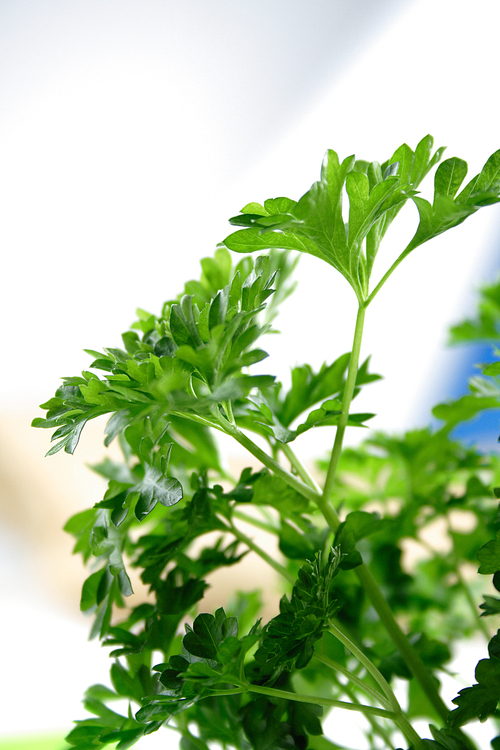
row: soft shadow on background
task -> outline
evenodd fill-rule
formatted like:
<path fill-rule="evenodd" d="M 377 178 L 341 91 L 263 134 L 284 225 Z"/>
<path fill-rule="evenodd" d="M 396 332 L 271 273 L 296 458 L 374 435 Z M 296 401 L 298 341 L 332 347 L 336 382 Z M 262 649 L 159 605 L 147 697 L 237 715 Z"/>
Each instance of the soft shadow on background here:
<path fill-rule="evenodd" d="M 119 334 L 132 322 L 136 306 L 158 312 L 163 300 L 177 294 L 186 279 L 198 276 L 199 261 L 228 233 L 227 220 L 247 202 L 282 194 L 297 199 L 316 178 L 325 149 L 383 162 L 405 140 L 412 148 L 429 131 L 448 152 L 468 160 L 473 175 L 500 144 L 498 124 L 498 2 L 491 0 L 469 3 L 444 0 L 222 1 L 88 0 L 84 3 L 50 0 L 4 0 L 0 6 L 0 142 L 3 267 L 3 358 L 0 395 L 0 626 L 4 645 L 0 749 L 43 748 L 42 738 L 21 746 L 14 736 L 39 731 L 56 733 L 56 744 L 47 736 L 47 749 L 64 747 L 57 740 L 83 712 L 78 702 L 89 683 L 107 680 L 107 655 L 87 639 L 87 624 L 78 613 L 79 590 L 84 574 L 61 527 L 69 515 L 101 498 L 101 483 L 84 465 L 102 458 L 101 425 L 91 425 L 75 457 L 60 454 L 45 460 L 49 434 L 28 428 L 41 403 L 52 395 L 62 375 L 75 375 L 90 364 L 82 349 L 119 345 Z M 429 422 L 431 404 L 464 391 L 470 364 L 461 352 L 445 351 L 447 326 L 473 312 L 474 287 L 495 277 L 499 266 L 499 208 L 491 208 L 462 226 L 458 246 L 453 231 L 415 252 L 394 276 L 368 322 L 363 354 L 374 352 L 372 367 L 386 378 L 359 398 L 360 409 L 377 412 L 374 428 L 397 430 Z M 270 368 L 286 381 L 291 353 L 316 366 L 350 348 L 351 329 L 344 322 L 354 315 L 354 299 L 345 281 L 332 270 L 328 275 L 314 257 L 304 257 L 300 265 L 300 303 L 285 304 L 279 325 L 284 335 L 269 340 Z M 328 430 L 304 441 L 305 454 L 324 450 L 332 438 Z M 393 253 L 415 229 L 411 222 L 395 228 Z M 310 308 L 325 324 L 319 331 L 312 330 L 304 311 Z M 154 735 L 137 746 L 146 750 L 168 740 Z M 332 344 L 327 352 L 321 348 L 326 332 Z M 24 699 L 29 684 L 29 712 Z"/>

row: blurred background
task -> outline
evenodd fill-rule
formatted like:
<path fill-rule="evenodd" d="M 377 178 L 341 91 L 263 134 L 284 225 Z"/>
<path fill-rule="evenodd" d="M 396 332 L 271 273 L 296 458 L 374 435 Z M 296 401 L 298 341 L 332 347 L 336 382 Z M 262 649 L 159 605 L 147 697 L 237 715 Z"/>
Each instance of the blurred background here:
<path fill-rule="evenodd" d="M 413 148 L 427 132 L 452 155 L 467 159 L 472 176 L 500 145 L 498 90 L 498 0 L 239 0 L 80 0 L 0 0 L 0 128 L 3 351 L 0 396 L 0 583 L 2 659 L 0 749 L 58 748 L 73 719 L 85 716 L 79 700 L 91 682 L 107 682 L 108 658 L 95 643 L 87 643 L 88 624 L 78 612 L 79 590 L 85 575 L 61 527 L 70 515 L 102 498 L 102 485 L 84 465 L 102 459 L 102 424 L 90 425 L 75 456 L 60 454 L 44 460 L 50 434 L 28 427 L 40 404 L 52 395 L 62 375 L 76 375 L 90 363 L 81 349 L 120 345 L 120 335 L 133 321 L 136 306 L 159 313 L 163 300 L 178 294 L 187 279 L 199 276 L 199 260 L 231 231 L 226 221 L 247 203 L 281 195 L 298 199 L 317 178 L 325 149 L 382 162 L 404 141 Z M 358 409 L 376 412 L 373 428 L 397 431 L 428 423 L 433 403 L 462 394 L 481 352 L 446 350 L 447 327 L 474 312 L 475 288 L 496 278 L 500 263 L 500 210 L 494 206 L 472 217 L 461 227 L 414 251 L 370 309 L 362 354 L 373 353 L 372 370 L 385 376 L 359 397 Z M 350 349 L 356 299 L 344 279 L 311 256 L 301 259 L 299 295 L 285 303 L 279 324 L 283 336 L 269 338 L 267 368 L 286 382 L 295 356 L 316 366 Z M 406 209 L 373 273 L 379 278 L 415 229 L 418 212 Z M 303 455 L 309 458 L 327 449 L 332 437 L 327 429 L 303 440 Z M 471 434 L 495 448 L 497 417 L 482 433 Z M 138 748 L 164 747 L 166 739 L 151 734 Z M 311 327 L 309 314 L 323 323 Z"/>

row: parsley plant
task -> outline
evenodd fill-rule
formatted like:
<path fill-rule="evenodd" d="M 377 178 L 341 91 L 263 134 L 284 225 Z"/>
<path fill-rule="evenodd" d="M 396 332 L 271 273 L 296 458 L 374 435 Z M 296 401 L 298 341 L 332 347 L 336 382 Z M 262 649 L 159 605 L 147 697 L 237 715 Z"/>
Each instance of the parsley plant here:
<path fill-rule="evenodd" d="M 453 428 L 484 410 L 500 407 L 500 361 L 487 367 L 466 396 L 435 408 L 441 426 L 400 435 L 373 434 L 357 449 L 342 449 L 346 427 L 364 426 L 372 415 L 351 410 L 358 391 L 378 378 L 359 357 L 364 323 L 370 304 L 405 257 L 423 243 L 452 228 L 483 207 L 500 201 L 500 150 L 490 157 L 481 172 L 462 188 L 468 165 L 457 157 L 440 162 L 443 152 L 428 135 L 413 150 L 404 143 L 382 164 L 326 153 L 319 180 L 297 201 L 281 197 L 247 205 L 229 222 L 236 227 L 210 258 L 203 258 L 201 279 L 187 282 L 182 293 L 155 315 L 140 310 L 132 328 L 123 335 L 123 347 L 88 352 L 93 361 L 81 376 L 66 378 L 33 426 L 54 429 L 49 455 L 62 449 L 73 454 L 87 421 L 108 414 L 104 444 L 118 440 L 124 458 L 119 462 L 106 458 L 93 469 L 107 480 L 106 494 L 89 509 L 72 517 L 65 527 L 91 571 L 82 588 L 81 610 L 93 616 L 91 635 L 111 647 L 110 686 L 92 685 L 83 702 L 91 718 L 77 721 L 67 740 L 77 750 L 94 750 L 113 744 L 124 750 L 165 725 L 179 732 L 181 750 L 206 750 L 217 747 L 245 750 L 343 750 L 333 730 L 325 737 L 321 719 L 332 709 L 351 712 L 354 723 L 362 716 L 370 749 L 469 750 L 475 747 L 472 721 L 500 717 L 500 637 L 487 626 L 500 612 L 500 598 L 487 593 L 481 605 L 481 576 L 493 576 L 493 586 L 500 591 L 500 523 L 491 488 L 500 483 L 500 460 L 454 440 Z M 270 375 L 252 374 L 252 366 L 267 357 L 259 342 L 271 329 L 280 304 L 295 290 L 292 278 L 299 255 L 295 251 L 313 254 L 344 276 L 359 302 L 351 350 L 315 370 L 307 364 L 294 367 L 289 390 Z M 238 564 L 250 549 L 262 558 L 282 579 L 283 594 L 276 617 L 263 622 L 259 592 L 240 594 L 213 613 L 204 611 L 205 578 L 217 569 Z M 442 700 L 439 681 L 455 645 L 479 633 L 485 638 L 485 657 L 477 663 L 476 683 L 461 690 L 450 707 Z M 369 282 L 379 246 L 393 220 L 408 202 L 416 205 L 420 219 L 414 237 L 374 287 Z M 455 341 L 498 340 L 500 327 L 500 284 L 484 290 L 479 317 L 452 330 Z M 324 425 L 337 427 L 332 451 L 313 477 L 299 458 L 301 434 Z M 222 431 L 259 460 L 261 468 L 232 476 L 220 455 L 216 437 Z M 242 530 L 242 521 L 278 539 L 280 555 L 274 558 Z M 130 568 L 136 569 L 150 593 L 145 601 L 130 607 Z M 425 558 L 409 567 L 401 558 L 405 539 L 425 546 Z M 438 551 L 425 541 L 425 529 L 440 520 L 447 551 Z M 437 164 L 432 204 L 418 194 L 419 185 Z M 423 739 L 411 722 L 424 717 L 431 727 Z M 467 531 L 456 524 L 457 512 L 470 520 Z M 472 581 L 467 571 L 479 561 L 479 577 Z M 116 701 L 128 700 L 129 710 L 113 710 Z M 500 748 L 500 735 L 491 745 Z"/>

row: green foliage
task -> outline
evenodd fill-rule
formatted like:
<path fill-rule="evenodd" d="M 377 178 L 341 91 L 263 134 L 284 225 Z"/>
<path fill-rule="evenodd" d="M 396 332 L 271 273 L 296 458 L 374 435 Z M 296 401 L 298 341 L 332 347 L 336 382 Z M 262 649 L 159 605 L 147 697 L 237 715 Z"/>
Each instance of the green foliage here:
<path fill-rule="evenodd" d="M 125 349 L 106 349 L 104 354 L 87 349 L 94 359 L 89 368 L 107 372 L 106 376 L 100 379 L 94 372 L 84 371 L 81 377 L 64 379 L 64 385 L 57 390 L 55 396 L 40 407 L 47 410 L 46 419 L 34 419 L 33 426 L 51 429 L 56 428 L 51 440 L 57 441 L 48 454 L 63 450 L 73 454 L 86 421 L 105 414 L 113 413 L 106 427 L 106 445 L 125 430 L 149 419 L 152 425 L 151 434 L 143 435 L 152 442 L 141 446 L 142 434 L 133 431 L 132 441 L 126 440 L 139 458 L 147 451 L 151 452 L 168 434 L 164 418 L 170 414 L 209 424 L 218 403 L 231 402 L 247 395 L 253 387 L 270 385 L 275 379 L 269 376 L 252 376 L 242 372 L 243 368 L 260 361 L 268 355 L 263 350 L 252 348 L 257 339 L 269 330 L 269 324 L 261 325 L 256 322 L 258 314 L 264 309 L 265 300 L 272 294 L 277 271 L 273 270 L 282 256 L 260 256 L 254 263 L 242 261 L 233 271 L 230 281 L 226 272 L 230 262 L 227 251 L 220 249 L 204 268 L 212 270 L 208 278 L 206 272 L 198 285 L 188 284 L 197 294 L 184 294 L 175 302 L 166 304 L 159 318 L 138 310 L 139 320 L 132 326 L 142 332 L 130 331 L 123 335 Z M 211 289 L 209 281 L 223 278 L 228 281 L 223 288 Z"/>
<path fill-rule="evenodd" d="M 280 443 L 292 442 L 300 435 L 314 427 L 325 426 L 338 426 L 346 382 L 345 377 L 351 355 L 347 352 L 328 366 L 324 363 L 316 374 L 309 365 L 294 367 L 291 372 L 292 382 L 291 387 L 286 393 L 282 393 L 283 386 L 279 382 L 268 388 L 262 389 L 260 394 L 252 397 L 250 408 L 236 413 L 238 424 L 266 436 L 271 435 Z M 362 386 L 380 379 L 381 376 L 368 372 L 369 359 L 358 370 L 353 397 L 359 394 Z M 349 413 L 349 426 L 365 426 L 363 422 L 373 417 L 372 413 Z M 290 429 L 292 423 L 308 411 L 305 421 L 298 424 L 295 429 Z M 312 408 L 321 402 L 321 406 Z"/>
<path fill-rule="evenodd" d="M 352 402 L 363 387 L 379 379 L 359 357 L 363 323 L 368 306 L 404 257 L 412 250 L 500 199 L 500 151 L 460 193 L 468 167 L 462 159 L 447 159 L 435 170 L 433 204 L 416 194 L 418 187 L 443 156 L 428 135 L 412 150 L 404 143 L 382 164 L 326 154 L 319 181 L 296 202 L 282 197 L 248 205 L 230 223 L 242 228 L 230 235 L 212 257 L 203 259 L 200 280 L 193 280 L 156 315 L 138 309 L 136 322 L 122 335 L 123 347 L 87 351 L 93 361 L 81 376 L 66 378 L 33 426 L 53 430 L 51 454 L 61 450 L 73 453 L 87 421 L 106 414 L 105 446 L 117 439 L 123 459 L 105 458 L 92 469 L 106 481 L 104 495 L 64 526 L 75 539 L 74 550 L 90 568 L 82 589 L 80 609 L 93 619 L 89 634 L 111 650 L 110 685 L 92 685 L 83 702 L 90 718 L 78 720 L 66 741 L 77 750 L 93 750 L 111 745 L 124 750 L 167 724 L 179 731 L 181 750 L 208 750 L 214 746 L 239 750 L 345 750 L 335 735 L 323 736 L 322 716 L 332 708 L 364 713 L 368 746 L 393 750 L 402 735 L 409 750 L 472 750 L 476 746 L 460 727 L 477 719 L 497 718 L 500 695 L 500 631 L 490 639 L 489 623 L 500 613 L 500 598 L 490 594 L 488 575 L 500 592 L 500 516 L 491 488 L 500 499 L 500 459 L 452 439 L 453 429 L 487 409 L 500 408 L 500 362 L 491 363 L 471 383 L 470 392 L 433 410 L 441 425 L 396 435 L 372 433 L 356 448 L 342 449 L 344 433 L 349 426 L 364 426 L 373 414 L 352 412 Z M 352 351 L 327 360 L 317 371 L 306 363 L 292 368 L 290 388 L 251 368 L 267 357 L 260 338 L 270 332 L 279 307 L 294 289 L 292 249 L 313 254 L 341 273 L 354 288 L 359 304 Z M 284 582 L 278 614 L 264 622 L 260 592 L 237 592 L 213 613 L 205 612 L 204 595 L 215 572 L 251 559 L 248 552 L 259 555 Z M 451 713 L 440 697 L 440 676 L 461 644 L 480 632 L 489 644 L 476 669 L 476 683 L 460 690 Z M 412 240 L 371 291 L 370 278 L 378 248 L 390 225 L 409 200 L 417 206 L 420 221 Z M 500 285 L 484 288 L 477 318 L 453 328 L 453 341 L 499 341 Z M 319 427 L 335 428 L 333 452 L 317 465 L 314 479 L 294 451 L 303 433 Z M 216 439 L 218 431 L 234 439 L 263 465 L 233 477 Z M 276 553 L 271 555 L 247 529 L 248 524 L 274 539 Z M 431 723 L 425 739 L 419 738 L 410 721 L 423 718 Z M 248 253 L 258 250 L 266 253 L 234 264 L 228 249 Z M 132 568 L 149 594 L 132 596 Z M 407 693 L 401 709 L 392 689 L 396 680 Z M 479 564 L 479 576 L 470 582 L 468 572 Z M 409 545 L 420 552 L 414 561 L 408 558 Z M 439 545 L 431 536 L 439 528 Z"/>
<path fill-rule="evenodd" d="M 273 679 L 284 670 L 300 669 L 307 666 L 314 653 L 314 645 L 328 626 L 338 607 L 331 594 L 332 581 L 338 570 L 341 554 L 337 546 L 329 552 L 327 559 L 323 565 L 321 552 L 317 553 L 313 561 L 307 563 L 300 568 L 296 582 L 293 588 L 290 600 L 284 596 L 280 603 L 280 614 L 269 622 L 264 632 L 264 636 L 254 658 L 259 666 L 259 676 L 264 675 Z"/>
<path fill-rule="evenodd" d="M 460 690 L 458 695 L 453 701 L 458 707 L 451 714 L 451 720 L 452 726 L 461 726 L 478 717 L 482 722 L 495 712 L 500 696 L 500 636 L 498 631 L 488 645 L 489 658 L 479 660 L 475 672 L 477 683 L 472 686 Z"/>
<path fill-rule="evenodd" d="M 223 241 L 230 250 L 246 253 L 261 249 L 266 250 L 274 247 L 297 250 L 315 255 L 330 264 L 344 275 L 359 296 L 365 292 L 374 258 L 383 234 L 401 206 L 413 194 L 412 185 L 418 185 L 421 172 L 428 168 L 430 151 L 414 169 L 399 159 L 403 156 L 414 161 L 416 155 L 404 144 L 382 168 L 377 162 L 369 163 L 357 161 L 353 155 L 340 162 L 335 150 L 328 150 L 323 161 L 320 180 L 297 202 L 284 198 L 265 201 L 264 205 L 250 204 L 242 208 L 242 215 L 229 220 L 233 225 L 249 227 L 232 234 Z M 349 222 L 345 225 L 342 214 L 342 201 L 344 188 L 349 198 Z M 363 253 L 363 242 L 367 238 L 367 248 Z"/>
<path fill-rule="evenodd" d="M 499 334 L 500 314 L 500 281 L 492 285 L 485 286 L 481 291 L 481 296 L 478 308 L 478 317 L 472 320 L 467 320 L 458 325 L 454 326 L 450 329 L 450 337 L 451 343 L 472 342 L 482 341 L 491 342 L 497 342 Z"/>
<path fill-rule="evenodd" d="M 419 211 L 420 221 L 417 231 L 405 251 L 407 253 L 436 236 L 461 223 L 470 215 L 482 207 L 498 202 L 499 198 L 500 178 L 500 149 L 490 157 L 479 174 L 475 176 L 457 196 L 456 195 L 467 173 L 467 163 L 460 159 L 454 158 L 448 159 L 439 166 L 435 175 L 433 204 L 419 197 L 413 197 Z"/>
<path fill-rule="evenodd" d="M 329 263 L 347 279 L 360 301 L 368 297 L 368 283 L 379 245 L 392 221 L 409 198 L 417 205 L 420 220 L 416 233 L 401 255 L 399 261 L 415 248 L 462 222 L 481 207 L 500 201 L 500 150 L 490 157 L 479 174 L 455 197 L 467 173 L 467 163 L 457 158 L 448 159 L 439 166 L 435 175 L 433 204 L 418 196 L 416 187 L 441 158 L 444 149 L 440 148 L 432 155 L 433 139 L 428 135 L 419 142 L 414 152 L 403 143 L 385 163 L 359 161 L 352 155 L 341 162 L 335 151 L 328 149 L 323 162 L 320 180 L 297 202 L 284 198 L 265 201 L 263 206 L 254 202 L 244 207 L 239 215 L 229 220 L 233 225 L 247 227 L 228 236 L 223 244 L 233 251 L 245 253 L 280 248 L 309 253 Z M 343 220 L 342 203 L 344 189 L 349 199 L 348 222 Z"/>

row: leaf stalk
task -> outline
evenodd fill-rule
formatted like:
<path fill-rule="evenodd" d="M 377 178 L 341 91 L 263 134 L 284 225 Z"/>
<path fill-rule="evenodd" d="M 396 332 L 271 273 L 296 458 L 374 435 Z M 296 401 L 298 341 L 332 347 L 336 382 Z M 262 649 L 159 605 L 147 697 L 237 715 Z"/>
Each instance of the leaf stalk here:
<path fill-rule="evenodd" d="M 281 575 L 293 585 L 295 582 L 295 576 L 260 547 L 250 538 L 242 532 L 231 522 L 227 523 L 220 514 L 216 514 L 217 518 L 224 524 L 228 531 L 271 566 L 273 569 Z"/>
<path fill-rule="evenodd" d="M 314 657 L 319 661 L 333 670 L 343 675 L 354 685 L 368 695 L 382 706 L 390 710 L 391 706 L 387 698 L 369 685 L 364 682 L 361 678 L 339 663 L 323 654 L 319 654 L 315 652 Z"/>
<path fill-rule="evenodd" d="M 397 714 L 401 712 L 401 708 L 390 686 L 383 676 L 367 656 L 334 624 L 330 622 L 330 631 L 351 653 L 362 664 L 375 680 L 383 692 L 393 712 Z"/>
<path fill-rule="evenodd" d="M 220 429 L 230 435 L 245 448 L 265 466 L 283 479 L 287 484 L 312 502 L 316 503 L 321 499 L 321 495 L 314 489 L 299 479 L 280 464 L 256 444 L 245 434 L 237 427 L 225 421 L 220 423 Z"/>
<path fill-rule="evenodd" d="M 321 489 L 307 469 L 302 463 L 288 443 L 284 443 L 279 446 L 282 451 L 303 482 L 313 489 L 319 494 L 321 494 Z"/>
<path fill-rule="evenodd" d="M 334 444 L 331 455 L 325 483 L 323 491 L 323 502 L 327 502 L 331 494 L 342 449 L 344 435 L 348 422 L 349 412 L 355 386 L 358 369 L 366 308 L 366 304 L 360 304 L 358 310 L 355 327 L 352 349 L 347 378 L 342 403 L 342 408 L 336 432 Z"/>
<path fill-rule="evenodd" d="M 248 684 L 245 686 L 248 691 L 281 699 L 285 699 L 300 702 L 350 710 L 383 717 L 388 719 L 397 720 L 397 715 L 393 712 L 385 709 L 358 703 L 353 704 L 348 702 L 325 698 L 317 696 L 310 696 L 259 685 Z"/>
<path fill-rule="evenodd" d="M 366 299 L 364 303 L 366 307 L 372 302 L 374 298 L 388 279 L 413 248 L 411 242 L 405 249 L 398 257 L 383 276 L 375 287 Z"/>
<path fill-rule="evenodd" d="M 370 570 L 366 565 L 362 564 L 355 569 L 356 574 L 377 613 L 404 659 L 410 670 L 422 687 L 428 698 L 442 720 L 446 724 L 449 712 L 438 692 L 433 678 L 397 623 L 391 610 L 380 590 Z"/>

